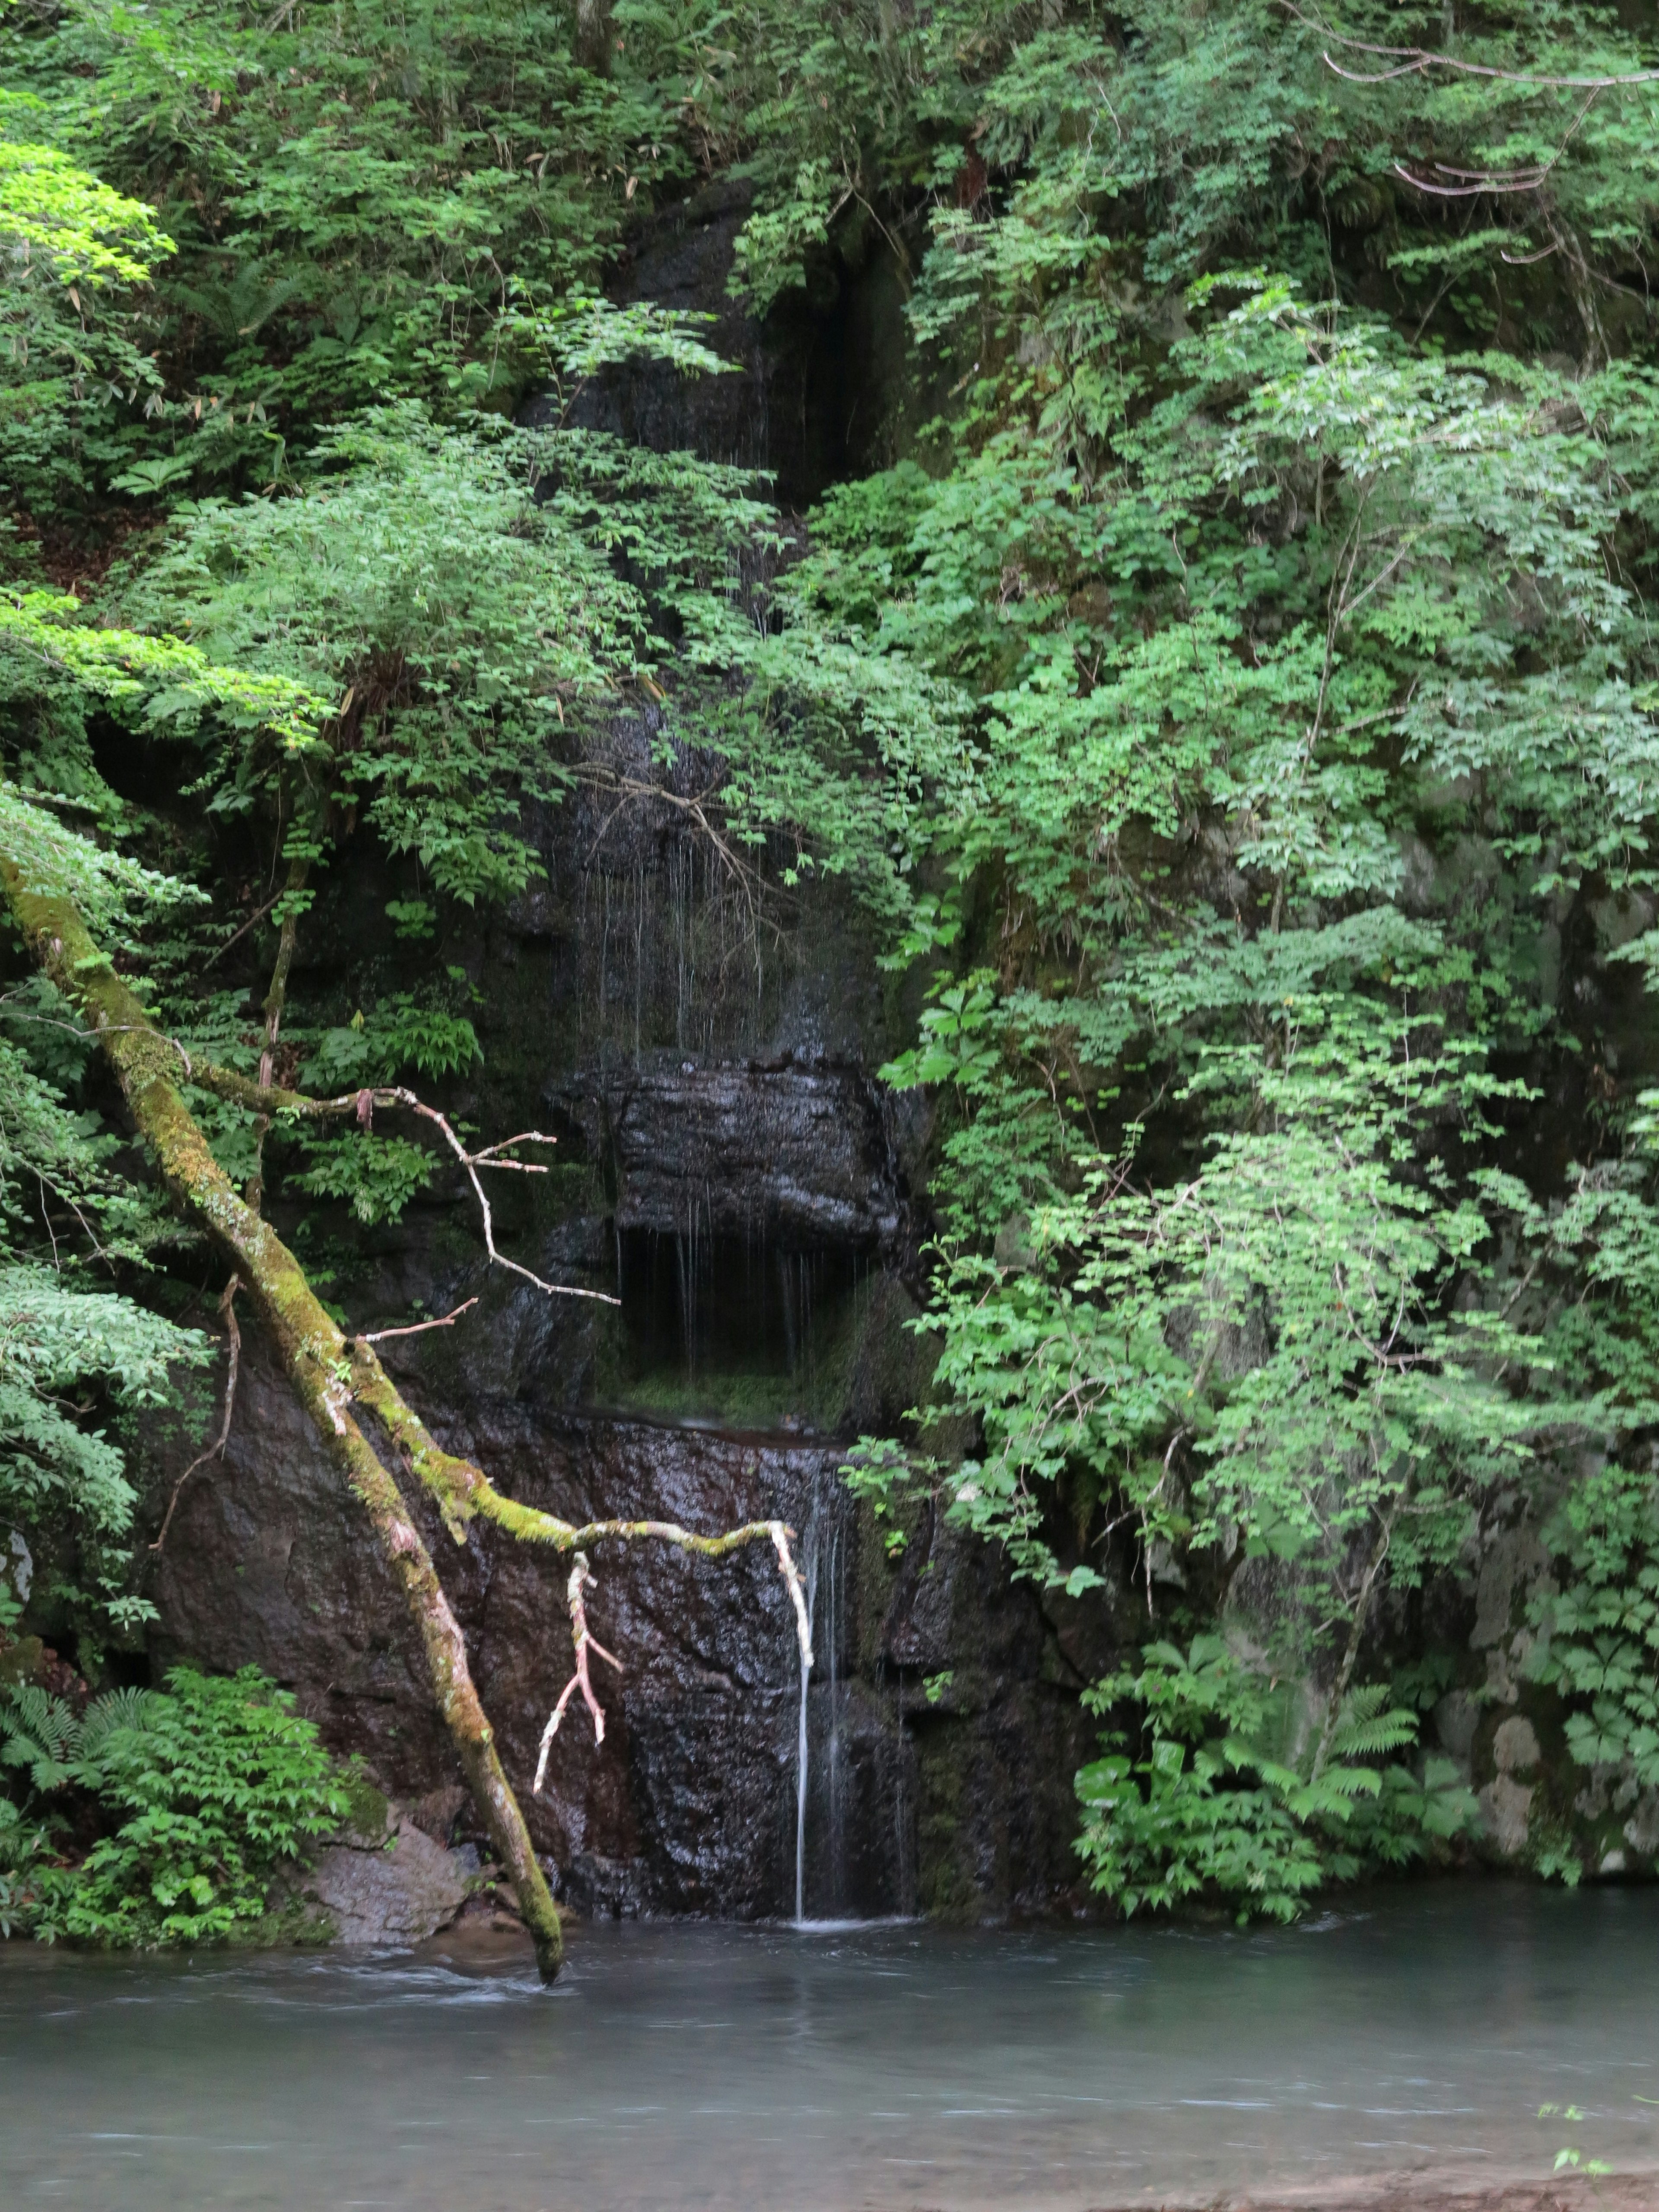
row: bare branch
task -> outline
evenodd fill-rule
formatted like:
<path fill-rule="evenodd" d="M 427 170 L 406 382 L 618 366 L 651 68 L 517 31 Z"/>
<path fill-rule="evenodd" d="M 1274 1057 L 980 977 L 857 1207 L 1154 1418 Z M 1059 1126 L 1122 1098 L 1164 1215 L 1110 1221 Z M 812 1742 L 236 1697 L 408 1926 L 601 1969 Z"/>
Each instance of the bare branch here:
<path fill-rule="evenodd" d="M 573 1692 L 579 1687 L 593 1721 L 595 1747 L 604 1743 L 605 1716 L 591 1683 L 588 1656 L 590 1650 L 605 1659 L 621 1674 L 622 1663 L 592 1636 L 586 1620 L 583 1589 L 597 1586 L 585 1553 L 575 1553 L 567 1585 L 567 1600 L 571 1620 L 575 1669 L 560 1696 L 543 1734 L 532 1794 L 541 1792 L 551 1746 Z"/>
<path fill-rule="evenodd" d="M 810 1670 L 813 1662 L 811 1626 L 802 1578 L 793 1561 L 788 1541 L 790 1532 L 781 1521 L 773 1521 L 768 1525 L 785 1581 L 793 1604 L 797 1622 L 798 1638 L 804 1667 Z"/>
<path fill-rule="evenodd" d="M 394 1338 L 405 1337 L 437 1328 L 450 1327 L 461 1316 L 478 1304 L 478 1297 L 475 1295 L 445 1316 L 414 1324 L 360 1334 L 353 1340 L 360 1345 L 372 1345 Z"/>
<path fill-rule="evenodd" d="M 280 889 L 255 910 L 223 944 L 207 956 L 204 966 L 210 969 L 271 910 L 283 893 Z"/>
<path fill-rule="evenodd" d="M 1593 76 L 1535 74 L 1506 70 L 1418 46 L 1396 46 L 1364 40 L 1340 33 L 1304 12 L 1291 0 L 1280 0 L 1287 13 L 1322 38 L 1345 50 L 1374 56 L 1396 64 L 1375 74 L 1361 74 L 1342 69 L 1327 52 L 1322 57 L 1333 72 L 1353 82 L 1371 83 L 1438 69 L 1455 74 L 1513 84 L 1529 89 L 1574 89 L 1596 92 L 1659 82 L 1659 69 Z"/>
<path fill-rule="evenodd" d="M 547 1295 L 586 1298 L 613 1305 L 621 1303 L 614 1295 L 582 1287 L 552 1284 L 499 1251 L 494 1238 L 493 1213 L 478 1175 L 480 1167 L 514 1169 L 522 1172 L 547 1172 L 543 1164 L 504 1159 L 498 1156 L 512 1146 L 532 1143 L 551 1146 L 558 1142 L 556 1137 L 532 1130 L 471 1153 L 445 1115 L 404 1086 L 364 1087 L 325 1100 L 255 1082 L 234 1071 L 204 1062 L 191 1079 L 202 1087 L 266 1117 L 280 1113 L 307 1119 L 342 1118 L 353 1114 L 365 1128 L 371 1127 L 374 1110 L 401 1109 L 413 1112 L 435 1127 L 470 1182 L 479 1207 L 487 1252 L 493 1263 L 526 1279 Z"/>
<path fill-rule="evenodd" d="M 158 1535 L 149 1548 L 154 1553 L 161 1552 L 181 1492 L 192 1476 L 204 1465 L 221 1457 L 228 1443 L 233 1419 L 240 1360 L 240 1336 L 233 1304 L 240 1285 L 240 1276 L 234 1272 L 218 1304 L 218 1310 L 225 1322 L 228 1341 L 228 1364 L 222 1425 L 216 1441 L 186 1468 L 175 1483 Z"/>
<path fill-rule="evenodd" d="M 374 1092 L 376 1103 L 384 1098 L 401 1104 L 434 1124 L 440 1131 L 470 1181 L 480 1209 L 487 1251 L 491 1261 L 522 1277 L 548 1295 L 584 1297 L 616 1306 L 621 1300 L 613 1295 L 576 1286 L 552 1285 L 526 1267 L 499 1253 L 494 1239 L 492 1211 L 477 1172 L 480 1159 L 469 1152 L 447 1120 L 438 1109 L 427 1105 L 412 1092 L 398 1086 L 388 1092 Z M 557 1139 L 534 1134 L 507 1141 L 554 1143 Z M 485 1158 L 481 1164 L 498 1165 L 511 1164 Z"/>
<path fill-rule="evenodd" d="M 601 1522 L 571 1532 L 569 1539 L 584 1544 L 606 1537 L 654 1537 L 706 1556 L 717 1556 L 764 1534 L 772 1541 L 795 1613 L 798 1641 L 805 1668 L 812 1667 L 811 1627 L 802 1578 L 793 1559 L 790 1544 L 791 1530 L 780 1520 L 751 1523 L 715 1537 L 698 1537 L 673 1523 Z M 586 1620 L 584 1591 L 597 1586 L 586 1549 L 575 1550 L 567 1584 L 567 1601 L 572 1625 L 574 1669 L 555 1705 L 540 1741 L 532 1794 L 542 1791 L 551 1746 L 574 1692 L 579 1689 L 593 1721 L 595 1747 L 605 1741 L 605 1715 L 591 1681 L 588 1653 L 595 1653 L 622 1674 L 622 1662 L 593 1638 Z"/>

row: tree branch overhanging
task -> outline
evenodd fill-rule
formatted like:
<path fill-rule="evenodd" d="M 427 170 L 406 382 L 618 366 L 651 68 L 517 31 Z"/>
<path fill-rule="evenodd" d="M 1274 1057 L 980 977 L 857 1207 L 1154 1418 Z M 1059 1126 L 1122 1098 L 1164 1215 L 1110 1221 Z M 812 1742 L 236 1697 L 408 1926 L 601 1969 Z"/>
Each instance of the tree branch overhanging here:
<path fill-rule="evenodd" d="M 487 1253 L 491 1263 L 517 1274 L 549 1296 L 582 1297 L 613 1305 L 620 1303 L 614 1295 L 580 1286 L 550 1283 L 499 1250 L 495 1240 L 493 1211 L 478 1174 L 481 1167 L 539 1175 L 549 1171 L 544 1164 L 503 1157 L 514 1146 L 530 1144 L 553 1146 L 557 1138 L 536 1131 L 525 1132 L 471 1152 L 447 1116 L 404 1085 L 365 1087 L 322 1100 L 252 1079 L 212 1062 L 187 1063 L 190 1081 L 252 1112 L 266 1125 L 278 1114 L 299 1119 L 331 1119 L 355 1115 L 363 1127 L 370 1127 L 375 1109 L 410 1110 L 434 1126 L 469 1180 L 479 1208 Z"/>
<path fill-rule="evenodd" d="M 223 1306 L 231 1331 L 230 1295 L 246 1287 L 331 1460 L 365 1509 L 382 1554 L 401 1587 L 427 1661 L 436 1704 L 532 1939 L 544 1979 L 556 1975 L 563 1953 L 558 1916 L 470 1671 L 465 1642 L 425 1544 L 374 1439 L 383 1437 L 414 1481 L 433 1498 L 455 1541 L 465 1542 L 468 1521 L 480 1515 L 514 1537 L 579 1554 L 602 1540 L 659 1540 L 690 1554 L 717 1559 L 753 1542 L 770 1542 L 793 1608 L 801 1652 L 811 1665 L 811 1636 L 802 1582 L 790 1548 L 793 1531 L 774 1519 L 706 1535 L 667 1521 L 611 1519 L 579 1525 L 501 1496 L 475 1462 L 441 1448 L 386 1372 L 368 1338 L 348 1339 L 315 1296 L 299 1261 L 221 1170 L 179 1088 L 181 1077 L 262 1111 L 311 1116 L 364 1112 L 364 1100 L 411 1109 L 435 1123 L 465 1169 L 482 1204 L 490 1257 L 500 1260 L 477 1170 L 483 1165 L 531 1165 L 501 1159 L 501 1144 L 470 1154 L 443 1115 L 401 1088 L 318 1102 L 190 1061 L 182 1047 L 153 1025 L 143 1005 L 94 942 L 71 898 L 34 888 L 11 856 L 0 852 L 0 893 L 44 974 L 82 1014 L 115 1073 L 130 1110 L 173 1198 L 209 1231 L 234 1270 Z M 589 1638 L 573 1607 L 580 1678 Z M 226 1425 L 214 1452 L 226 1442 L 234 1396 L 228 1389 Z M 505 1144 L 550 1140 L 532 1133 Z"/>

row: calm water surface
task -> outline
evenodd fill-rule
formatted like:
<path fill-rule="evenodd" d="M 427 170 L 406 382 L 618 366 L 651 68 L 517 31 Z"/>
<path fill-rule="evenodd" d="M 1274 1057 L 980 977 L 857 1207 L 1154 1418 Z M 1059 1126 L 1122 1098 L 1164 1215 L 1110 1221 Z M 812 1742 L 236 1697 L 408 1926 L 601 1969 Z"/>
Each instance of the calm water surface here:
<path fill-rule="evenodd" d="M 805 1934 L 781 1929 L 629 1926 L 575 1930 L 567 1977 L 550 1993 L 520 1969 L 386 1954 L 132 1964 L 0 1945 L 0 2206 L 120 2212 L 281 2207 L 284 2212 L 636 2212 L 637 2208 L 1066 2208 L 1201 2202 L 1222 2190 L 1425 2170 L 1460 2184 L 1547 2172 L 1565 2141 L 1626 2171 L 1659 2168 L 1659 1893 L 1602 1890 L 1574 1895 L 1468 1884 L 1396 1892 L 1281 1932 L 1194 1934 L 1158 1929 L 958 1935 L 914 1925 Z M 1540 2121 L 1544 2101 L 1582 2107 L 1581 2122 Z"/>

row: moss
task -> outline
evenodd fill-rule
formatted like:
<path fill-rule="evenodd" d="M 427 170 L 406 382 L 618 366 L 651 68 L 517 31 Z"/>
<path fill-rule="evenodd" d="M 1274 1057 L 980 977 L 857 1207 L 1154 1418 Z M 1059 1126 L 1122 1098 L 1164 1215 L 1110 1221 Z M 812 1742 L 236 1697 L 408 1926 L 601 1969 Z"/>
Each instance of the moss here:
<path fill-rule="evenodd" d="M 390 1802 L 384 1793 L 374 1784 L 358 1762 L 353 1759 L 342 1771 L 340 1780 L 347 1802 L 347 1812 L 340 1833 L 367 1843 L 374 1843 L 387 1835 L 391 1817 Z"/>
<path fill-rule="evenodd" d="M 45 1648 L 41 1639 L 34 1636 L 26 1636 L 12 1641 L 0 1641 L 0 1685 L 11 1686 L 25 1685 L 36 1680 L 44 1662 Z"/>
<path fill-rule="evenodd" d="M 275 1903 L 259 1918 L 242 1924 L 230 1940 L 230 1947 L 237 1949 L 324 1948 L 337 1941 L 338 1927 L 332 1915 L 296 1893 Z"/>
<path fill-rule="evenodd" d="M 973 1784 L 975 1747 L 971 1727 L 955 1719 L 933 1719 L 915 1728 L 920 1800 L 916 1826 L 918 1863 L 917 1902 L 929 1917 L 964 1923 L 980 1918 L 987 1904 L 980 1885 L 959 1855 L 972 1825 L 964 1816 Z"/>

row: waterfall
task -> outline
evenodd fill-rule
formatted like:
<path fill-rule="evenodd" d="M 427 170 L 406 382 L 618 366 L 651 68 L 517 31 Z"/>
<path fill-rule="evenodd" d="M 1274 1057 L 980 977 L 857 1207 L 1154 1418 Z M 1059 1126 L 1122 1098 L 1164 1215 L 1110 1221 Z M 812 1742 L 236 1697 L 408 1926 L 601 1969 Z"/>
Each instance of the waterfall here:
<path fill-rule="evenodd" d="M 809 1771 L 808 1695 L 811 1661 L 807 1653 L 799 1654 L 799 1707 L 795 1894 L 795 1923 L 799 1926 L 805 1922 L 805 1853 Z M 811 1603 L 809 1595 L 809 1624 L 811 1620 Z"/>
<path fill-rule="evenodd" d="M 810 1777 L 809 1688 L 812 1659 L 805 1652 L 800 1656 L 797 1759 L 797 1804 L 794 1924 L 804 1925 L 805 1919 L 805 1848 Z M 819 1480 L 815 1470 L 811 1500 L 804 1534 L 800 1566 L 805 1584 L 809 1633 L 815 1651 L 817 1638 L 820 1522 Z M 833 1617 L 830 1625 L 830 1641 L 834 1643 Z"/>
<path fill-rule="evenodd" d="M 845 1790 L 842 1770 L 842 1686 L 839 1678 L 841 1556 L 842 1536 L 842 1492 L 837 1479 L 831 1474 L 826 1498 L 822 1468 L 815 1472 L 801 1561 L 809 1626 L 815 1652 L 819 1644 L 818 1624 L 823 1619 L 823 1693 L 829 1711 L 825 1797 L 829 1892 L 822 1905 L 824 1917 L 834 1917 L 843 1907 Z M 801 1662 L 797 1747 L 795 1924 L 805 1924 L 805 1850 L 811 1778 L 809 1686 L 812 1667 L 804 1656 Z M 818 1598 L 821 1577 L 826 1602 L 821 1616 Z"/>

